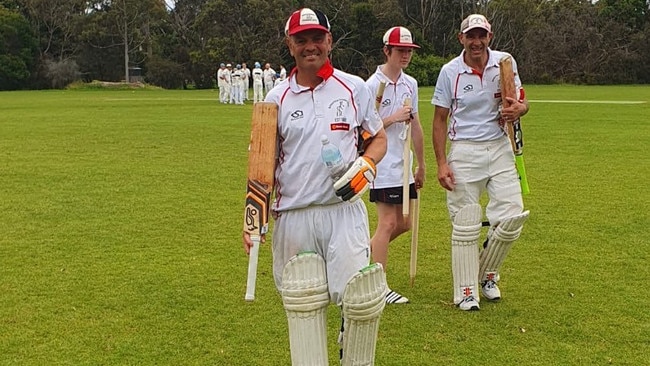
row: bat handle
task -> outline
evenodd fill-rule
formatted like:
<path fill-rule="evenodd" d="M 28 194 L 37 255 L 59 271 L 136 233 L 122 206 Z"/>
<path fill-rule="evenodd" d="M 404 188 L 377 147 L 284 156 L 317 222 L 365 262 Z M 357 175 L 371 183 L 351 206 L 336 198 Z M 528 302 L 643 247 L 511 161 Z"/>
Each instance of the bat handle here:
<path fill-rule="evenodd" d="M 248 271 L 247 284 L 245 298 L 246 301 L 253 301 L 255 297 L 255 292 L 257 272 L 258 261 L 260 241 L 260 236 L 251 235 L 251 239 L 254 245 L 250 248 L 249 257 Z"/>

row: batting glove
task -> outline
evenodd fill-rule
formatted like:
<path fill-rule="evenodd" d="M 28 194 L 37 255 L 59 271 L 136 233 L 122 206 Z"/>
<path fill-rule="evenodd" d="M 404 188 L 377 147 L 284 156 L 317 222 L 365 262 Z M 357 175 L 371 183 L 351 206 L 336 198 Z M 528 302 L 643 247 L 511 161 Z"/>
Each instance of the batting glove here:
<path fill-rule="evenodd" d="M 341 197 L 342 200 L 346 201 L 348 200 L 352 202 L 360 198 L 363 194 L 369 188 L 369 184 L 374 181 L 376 174 L 376 166 L 370 157 L 362 156 L 357 159 L 342 177 L 334 183 L 334 187 L 337 196 Z"/>

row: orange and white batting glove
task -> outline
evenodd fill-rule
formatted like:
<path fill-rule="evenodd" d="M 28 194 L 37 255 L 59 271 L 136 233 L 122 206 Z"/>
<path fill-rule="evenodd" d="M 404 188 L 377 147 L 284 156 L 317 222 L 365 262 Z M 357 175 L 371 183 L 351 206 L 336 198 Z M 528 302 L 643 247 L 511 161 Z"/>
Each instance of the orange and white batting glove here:
<path fill-rule="evenodd" d="M 342 200 L 346 201 L 348 200 L 352 202 L 360 198 L 374 180 L 376 175 L 376 166 L 372 159 L 365 156 L 359 157 L 339 180 L 334 183 L 334 187 L 337 196 L 341 197 Z"/>

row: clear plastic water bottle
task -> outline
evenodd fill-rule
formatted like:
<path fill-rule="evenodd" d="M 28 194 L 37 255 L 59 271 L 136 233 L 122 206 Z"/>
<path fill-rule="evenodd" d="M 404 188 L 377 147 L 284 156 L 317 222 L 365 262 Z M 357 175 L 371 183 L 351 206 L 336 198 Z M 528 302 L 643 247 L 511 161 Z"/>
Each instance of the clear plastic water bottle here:
<path fill-rule="evenodd" d="M 322 135 L 321 138 L 322 145 L 321 152 L 321 158 L 324 164 L 326 165 L 333 180 L 336 181 L 345 173 L 346 167 L 341 153 L 339 148 L 331 143 L 326 135 Z"/>

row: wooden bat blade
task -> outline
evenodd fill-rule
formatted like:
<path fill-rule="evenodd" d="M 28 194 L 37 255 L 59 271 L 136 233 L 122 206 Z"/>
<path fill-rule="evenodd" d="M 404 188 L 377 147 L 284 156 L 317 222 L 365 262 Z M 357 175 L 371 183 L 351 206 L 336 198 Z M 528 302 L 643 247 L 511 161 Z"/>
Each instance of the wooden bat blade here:
<path fill-rule="evenodd" d="M 408 217 L 410 212 L 409 206 L 410 198 L 410 190 L 409 183 L 411 163 L 410 159 L 411 155 L 411 128 L 410 123 L 406 123 L 405 130 L 406 137 L 403 152 L 403 179 L 402 186 L 403 184 L 402 201 L 402 213 L 404 217 Z M 403 105 L 406 106 L 411 106 L 411 98 L 405 98 Z"/>
<path fill-rule="evenodd" d="M 378 111 L 380 106 L 383 98 L 383 96 L 385 89 L 386 83 L 385 81 L 381 81 L 378 88 L 376 95 L 375 102 L 375 106 Z"/>
<path fill-rule="evenodd" d="M 412 200 L 412 225 L 410 259 L 410 267 L 409 272 L 410 282 L 410 286 L 413 287 L 415 278 L 417 271 L 417 257 L 419 237 L 419 224 L 420 202 L 420 198 L 418 194 L 418 198 Z"/>
<path fill-rule="evenodd" d="M 244 214 L 244 231 L 250 235 L 253 245 L 250 252 L 247 285 L 245 300 L 250 301 L 254 300 L 259 246 L 261 240 L 261 236 L 267 233 L 268 229 L 270 203 L 271 195 L 274 185 L 275 160 L 277 139 L 277 118 L 278 108 L 275 103 L 259 102 L 254 105 L 253 110 L 248 160 L 248 175 Z"/>
<path fill-rule="evenodd" d="M 510 140 L 512 148 L 516 158 L 516 168 L 518 173 L 523 194 L 527 194 L 530 192 L 526 175 L 525 167 L 523 161 L 523 138 L 521 128 L 521 124 L 518 120 L 511 123 L 505 123 L 506 132 Z M 507 101 L 506 96 L 517 100 L 515 81 L 515 76 L 513 68 L 511 56 L 504 56 L 499 62 L 500 82 L 502 106 L 507 108 L 511 103 Z"/>

